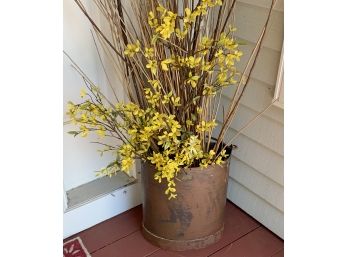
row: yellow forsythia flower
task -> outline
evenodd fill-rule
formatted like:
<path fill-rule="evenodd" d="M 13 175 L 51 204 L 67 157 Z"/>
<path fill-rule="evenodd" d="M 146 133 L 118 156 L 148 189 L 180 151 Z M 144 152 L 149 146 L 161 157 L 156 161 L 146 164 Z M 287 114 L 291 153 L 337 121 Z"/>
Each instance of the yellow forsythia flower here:
<path fill-rule="evenodd" d="M 189 71 L 189 76 L 187 80 L 186 79 L 186 83 L 191 84 L 192 87 L 195 88 L 197 84 L 197 82 L 199 78 L 199 76 L 195 75 L 197 76 L 193 76 L 191 71 L 190 73 Z"/>
<path fill-rule="evenodd" d="M 196 127 L 196 131 L 199 132 L 203 132 L 212 130 L 217 124 L 215 121 L 216 120 L 213 120 L 209 122 L 203 121 L 201 121 Z"/>
<path fill-rule="evenodd" d="M 100 138 L 106 137 L 105 136 L 106 134 L 104 129 L 101 128 L 96 131 L 96 132 Z"/>
<path fill-rule="evenodd" d="M 196 58 L 193 56 L 189 56 L 191 57 L 185 58 L 185 62 L 188 67 L 193 68 L 194 68 L 200 65 L 200 62 L 202 58 L 200 57 Z"/>
<path fill-rule="evenodd" d="M 150 60 L 149 59 L 147 66 L 146 64 L 146 68 L 150 69 L 152 74 L 153 74 L 155 75 L 157 71 L 157 65 L 156 61 Z"/>
<path fill-rule="evenodd" d="M 192 23 L 196 20 L 197 12 L 193 12 L 192 14 L 191 9 L 187 8 L 185 8 L 185 12 L 184 23 Z"/>
<path fill-rule="evenodd" d="M 124 159 L 121 162 L 121 170 L 127 172 L 129 172 L 131 168 L 133 165 L 134 160 L 131 158 L 128 157 Z"/>
<path fill-rule="evenodd" d="M 158 25 L 158 19 L 156 19 L 153 12 L 151 10 L 148 15 L 148 24 L 149 24 L 151 28 L 156 28 Z"/>
<path fill-rule="evenodd" d="M 145 47 L 145 56 L 146 58 L 150 58 L 154 57 L 154 49 L 153 48 L 149 48 Z"/>
<path fill-rule="evenodd" d="M 168 68 L 168 64 L 174 63 L 173 62 L 173 60 L 171 59 L 166 59 L 161 62 L 161 66 L 162 70 L 166 71 L 170 70 Z"/>
<path fill-rule="evenodd" d="M 80 91 L 80 97 L 83 98 L 87 95 L 85 94 L 87 94 L 85 89 L 83 87 Z"/>
<path fill-rule="evenodd" d="M 83 137 L 87 137 L 89 133 L 89 131 L 87 127 L 83 125 L 80 127 L 81 132 L 81 136 Z"/>
<path fill-rule="evenodd" d="M 184 39 L 188 32 L 188 29 L 184 29 L 182 32 L 180 29 L 176 28 L 175 30 L 176 36 L 180 39 Z"/>
<path fill-rule="evenodd" d="M 140 51 L 140 42 L 137 40 L 136 44 L 127 44 L 126 49 L 124 52 L 125 55 L 132 57 L 134 56 L 134 54 Z"/>

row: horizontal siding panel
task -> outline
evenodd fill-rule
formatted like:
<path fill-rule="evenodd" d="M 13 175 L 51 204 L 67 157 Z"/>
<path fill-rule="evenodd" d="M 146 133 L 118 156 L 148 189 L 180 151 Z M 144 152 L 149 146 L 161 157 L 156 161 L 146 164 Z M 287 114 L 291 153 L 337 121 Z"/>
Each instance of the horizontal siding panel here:
<path fill-rule="evenodd" d="M 238 30 L 234 33 L 236 37 L 242 39 L 255 43 L 256 43 L 261 33 L 266 21 L 268 16 L 269 8 L 263 8 L 242 3 L 237 3 L 235 9 L 235 26 Z M 283 25 L 284 16 L 283 12 L 273 11 L 270 18 L 265 36 L 262 45 L 269 48 L 273 49 L 277 51 L 281 51 L 283 40 L 283 31 L 284 23 Z"/>
<path fill-rule="evenodd" d="M 261 48 L 261 49 L 257 58 L 255 66 L 252 72 L 251 77 L 271 85 L 275 85 L 276 83 L 277 74 L 281 52 L 282 51 L 276 51 L 269 48 Z M 255 45 L 248 44 L 250 45 L 244 45 L 240 47 L 244 54 L 240 61 L 236 65 L 237 69 L 242 73 L 246 66 L 249 58 Z"/>
<path fill-rule="evenodd" d="M 256 141 L 283 156 L 283 135 L 284 137 L 283 125 L 269 118 L 264 115 L 262 115 L 256 120 L 247 128 L 240 134 L 242 134 Z M 238 131 L 243 127 L 259 113 L 240 105 L 232 123 L 230 127 L 236 131 Z M 226 143 L 232 138 L 235 133 L 229 129 L 228 133 L 226 137 Z M 219 110 L 217 117 L 217 121 L 221 123 L 222 119 L 222 110 Z M 228 109 L 228 105 L 224 105 L 224 109 L 227 110 Z"/>
<path fill-rule="evenodd" d="M 263 108 L 261 109 L 256 109 L 249 106 L 243 103 L 241 103 L 240 106 L 245 107 L 243 108 L 249 109 L 257 114 L 261 113 L 263 111 L 268 107 L 270 108 L 261 115 L 267 118 L 284 126 L 284 113 L 283 109 L 276 106 L 275 103 L 271 106 L 269 106 L 270 104 L 270 103 Z"/>
<path fill-rule="evenodd" d="M 249 127 L 244 130 L 243 134 L 255 140 L 268 147 L 281 155 L 285 154 L 284 153 L 284 134 L 283 125 L 268 118 L 262 115 Z M 230 126 L 237 131 L 238 131 L 257 115 L 257 112 L 253 111 L 242 106 L 241 105 L 237 112 L 234 120 Z"/>
<path fill-rule="evenodd" d="M 234 156 L 256 170 L 284 187 L 284 173 L 283 171 L 284 161 L 283 157 L 276 153 L 264 147 L 258 143 L 249 139 L 249 138 L 241 134 L 233 143 L 239 147 L 233 152 L 233 156 Z"/>
<path fill-rule="evenodd" d="M 284 213 L 278 210 L 264 200 L 231 178 L 229 177 L 227 198 L 265 226 L 280 237 L 284 239 Z"/>
<path fill-rule="evenodd" d="M 272 102 L 274 93 L 274 85 L 270 85 L 258 80 L 254 79 L 250 79 L 246 89 L 241 99 L 241 104 L 242 104 L 256 111 L 256 112 L 260 112 L 264 110 Z M 284 122 L 284 117 L 283 110 L 275 107 L 270 107 L 264 114 L 264 115 L 277 121 L 283 124 Z M 227 97 L 223 101 L 227 102 L 226 104 L 231 102 L 234 93 L 237 87 L 235 85 L 234 87 L 230 87 L 223 89 L 223 97 Z"/>
<path fill-rule="evenodd" d="M 283 169 L 284 161 L 282 156 L 275 152 L 267 148 L 261 144 L 247 137 L 242 134 L 240 134 L 233 143 L 239 147 L 233 151 L 233 155 L 240 160 L 261 173 L 274 181 L 279 184 L 283 186 L 284 184 L 284 174 Z M 228 133 L 228 137 L 226 138 L 231 138 L 232 133 Z M 214 131 L 213 136 L 217 136 L 216 130 Z M 233 129 L 229 129 L 233 131 L 233 135 L 237 134 Z M 217 129 L 221 128 L 221 124 L 218 124 Z"/>
<path fill-rule="evenodd" d="M 245 3 L 248 4 L 265 8 L 269 9 L 271 5 L 271 0 L 238 0 L 237 2 L 241 3 Z M 274 8 L 274 12 L 275 11 L 283 12 L 284 10 L 284 1 L 282 0 L 278 0 Z"/>
<path fill-rule="evenodd" d="M 283 187 L 277 183 L 265 176 L 261 173 L 242 162 L 235 157 L 232 156 L 231 158 L 229 174 L 231 178 L 232 178 L 245 187 L 260 197 L 279 210 L 282 211 L 284 210 L 283 195 Z"/>

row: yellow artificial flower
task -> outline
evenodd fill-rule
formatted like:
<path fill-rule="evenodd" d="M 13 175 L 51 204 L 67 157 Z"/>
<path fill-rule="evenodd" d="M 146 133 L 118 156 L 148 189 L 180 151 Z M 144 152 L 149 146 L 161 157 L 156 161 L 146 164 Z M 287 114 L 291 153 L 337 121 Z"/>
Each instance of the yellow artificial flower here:
<path fill-rule="evenodd" d="M 176 28 L 175 30 L 176 36 L 180 39 L 184 39 L 188 32 L 188 29 L 187 28 L 182 31 L 180 29 Z"/>
<path fill-rule="evenodd" d="M 185 58 L 185 62 L 188 67 L 193 68 L 194 68 L 200 65 L 200 62 L 202 58 L 200 57 L 196 58 L 193 56 L 189 56 L 191 57 Z"/>
<path fill-rule="evenodd" d="M 214 7 L 217 3 L 213 0 L 202 0 L 202 3 L 207 5 L 209 7 Z"/>
<path fill-rule="evenodd" d="M 207 85 L 205 85 L 203 91 L 203 95 L 216 95 L 216 91 L 215 91 L 213 86 Z"/>
<path fill-rule="evenodd" d="M 81 127 L 80 125 L 81 135 L 83 137 L 87 137 L 89 133 L 89 132 L 88 128 L 84 125 L 82 125 Z"/>
<path fill-rule="evenodd" d="M 154 176 L 154 178 L 156 181 L 157 179 L 160 184 L 162 181 L 161 172 L 156 172 Z"/>
<path fill-rule="evenodd" d="M 82 88 L 80 91 L 80 97 L 83 98 L 85 97 L 87 93 L 86 92 L 85 88 Z"/>
<path fill-rule="evenodd" d="M 203 61 L 202 64 L 201 68 L 203 72 L 204 71 L 205 71 L 209 73 L 210 72 L 212 72 L 213 65 L 209 62 L 207 62 Z"/>
<path fill-rule="evenodd" d="M 240 58 L 243 54 L 243 52 L 238 50 L 237 49 L 234 53 L 235 57 L 236 55 L 236 60 L 239 61 L 240 61 Z"/>
<path fill-rule="evenodd" d="M 216 154 L 214 150 L 210 150 L 209 153 L 208 153 L 210 157 L 216 156 L 214 155 Z"/>
<path fill-rule="evenodd" d="M 157 144 L 160 145 L 164 145 L 165 149 L 166 148 L 165 146 L 167 145 L 167 149 L 170 143 L 170 138 L 167 131 L 164 131 L 163 135 L 159 136 L 158 135 L 158 140 Z"/>
<path fill-rule="evenodd" d="M 167 71 L 169 70 L 168 65 L 169 64 L 173 63 L 173 60 L 171 59 L 166 59 L 162 61 L 161 62 L 161 67 L 163 71 Z"/>
<path fill-rule="evenodd" d="M 221 57 L 219 56 L 223 55 L 223 50 L 219 49 L 215 54 L 215 57 Z"/>
<path fill-rule="evenodd" d="M 203 3 L 203 4 L 196 7 L 196 11 L 198 15 L 206 15 L 207 13 L 207 6 L 208 8 L 207 4 Z"/>
<path fill-rule="evenodd" d="M 228 78 L 227 77 L 227 72 L 226 70 L 222 70 L 218 73 L 217 78 L 217 80 L 218 84 L 223 85 L 224 85 L 228 82 L 226 82 Z"/>
<path fill-rule="evenodd" d="M 189 127 L 193 125 L 193 122 L 190 120 L 186 120 L 186 124 L 188 128 Z"/>
<path fill-rule="evenodd" d="M 203 121 L 201 121 L 196 127 L 196 131 L 199 132 L 203 132 L 210 131 L 218 124 L 214 121 L 216 120 L 213 120 L 209 122 Z"/>
<path fill-rule="evenodd" d="M 100 138 L 101 138 L 105 137 L 105 133 L 106 134 L 104 129 L 98 129 L 96 132 Z"/>
<path fill-rule="evenodd" d="M 233 54 L 229 53 L 229 55 L 228 53 L 225 59 L 225 62 L 227 67 L 231 67 L 235 64 L 234 61 L 236 58 L 237 60 L 237 56 Z"/>
<path fill-rule="evenodd" d="M 88 118 L 86 114 L 87 113 L 83 113 L 80 118 L 82 122 L 86 123 L 87 121 L 88 123 Z"/>
<path fill-rule="evenodd" d="M 145 56 L 146 58 L 150 58 L 154 57 L 154 49 L 153 48 L 149 48 L 145 47 Z"/>
<path fill-rule="evenodd" d="M 164 15 L 167 11 L 160 3 L 156 8 L 157 11 L 161 13 L 164 13 Z"/>
<path fill-rule="evenodd" d="M 224 161 L 223 161 L 221 156 L 220 156 L 216 159 L 215 163 L 221 166 L 222 163 L 223 165 Z"/>
<path fill-rule="evenodd" d="M 156 19 L 154 14 L 151 10 L 148 15 L 148 24 L 149 24 L 151 28 L 156 28 L 158 25 L 158 19 Z"/>
<path fill-rule="evenodd" d="M 74 112 L 76 107 L 75 108 L 75 104 L 73 102 L 69 101 L 67 104 L 68 113 L 69 112 Z"/>
<path fill-rule="evenodd" d="M 208 166 L 208 164 L 206 160 L 202 160 L 200 164 L 200 167 L 203 168 L 207 168 Z"/>
<path fill-rule="evenodd" d="M 194 76 L 193 77 L 192 72 L 189 72 L 189 76 L 187 80 L 186 79 L 186 83 L 191 84 L 192 87 L 195 88 L 197 84 L 197 82 L 199 78 L 200 77 L 196 75 Z"/>
<path fill-rule="evenodd" d="M 180 101 L 181 100 L 180 97 L 176 97 L 172 96 L 171 99 L 172 103 L 175 107 L 180 106 L 181 106 Z"/>
<path fill-rule="evenodd" d="M 226 158 L 228 157 L 228 154 L 226 154 L 226 150 L 222 150 L 220 154 L 221 157 Z"/>
<path fill-rule="evenodd" d="M 172 91 L 169 93 L 164 95 L 163 98 L 162 103 L 165 104 L 169 103 L 170 99 L 170 98 L 172 95 L 173 94 Z"/>
<path fill-rule="evenodd" d="M 230 84 L 235 85 L 238 81 L 234 79 L 233 75 L 231 78 L 230 76 L 229 82 Z"/>
<path fill-rule="evenodd" d="M 121 170 L 127 172 L 129 172 L 133 165 L 134 161 L 132 158 L 128 157 L 124 159 L 121 162 Z"/>
<path fill-rule="evenodd" d="M 172 187 L 168 187 L 165 192 L 166 195 L 170 194 L 168 193 L 172 193 L 176 192 L 176 189 Z"/>
<path fill-rule="evenodd" d="M 175 30 L 175 23 L 177 15 L 177 14 L 174 13 L 170 11 L 164 11 L 162 15 L 163 19 L 162 20 L 162 24 L 158 26 L 155 30 L 155 32 L 159 32 L 163 39 L 168 39 L 170 36 Z"/>
<path fill-rule="evenodd" d="M 154 89 L 158 89 L 158 88 L 160 84 L 159 80 L 148 80 L 148 82 L 152 85 Z"/>
<path fill-rule="evenodd" d="M 156 75 L 157 69 L 157 65 L 156 61 L 152 60 L 149 60 L 147 66 L 146 64 L 146 68 L 150 69 L 152 74 Z"/>
<path fill-rule="evenodd" d="M 200 49 L 210 48 L 212 45 L 213 41 L 214 40 L 206 36 L 202 37 L 202 38 L 199 45 L 200 47 Z"/>
<path fill-rule="evenodd" d="M 177 196 L 177 194 L 175 194 L 171 193 L 168 199 L 169 200 L 173 198 L 174 200 Z"/>
<path fill-rule="evenodd" d="M 126 49 L 124 52 L 124 54 L 130 57 L 133 57 L 135 53 L 139 52 L 140 50 L 140 43 L 137 39 L 137 42 L 134 44 L 127 44 Z"/>
<path fill-rule="evenodd" d="M 193 12 L 192 14 L 191 9 L 187 8 L 185 8 L 185 12 L 184 23 L 191 23 L 195 22 L 197 14 L 197 12 Z"/>
<path fill-rule="evenodd" d="M 134 136 L 133 137 L 137 135 L 138 131 L 136 128 L 132 128 L 134 129 L 128 129 L 127 132 L 130 136 Z"/>

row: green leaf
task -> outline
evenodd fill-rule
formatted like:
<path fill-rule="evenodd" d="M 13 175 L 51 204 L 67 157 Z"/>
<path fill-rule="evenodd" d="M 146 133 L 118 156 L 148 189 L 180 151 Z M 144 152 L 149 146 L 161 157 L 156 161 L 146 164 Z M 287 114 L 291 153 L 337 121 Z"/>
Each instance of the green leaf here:
<path fill-rule="evenodd" d="M 200 99 L 200 96 L 197 96 L 193 98 L 193 102 L 196 106 L 196 101 Z"/>
<path fill-rule="evenodd" d="M 70 131 L 66 133 L 73 135 L 75 137 L 79 134 L 81 133 L 78 131 Z"/>
<path fill-rule="evenodd" d="M 116 166 L 117 162 L 118 161 L 114 161 L 110 163 L 109 163 L 106 168 L 109 168 L 113 166 Z"/>

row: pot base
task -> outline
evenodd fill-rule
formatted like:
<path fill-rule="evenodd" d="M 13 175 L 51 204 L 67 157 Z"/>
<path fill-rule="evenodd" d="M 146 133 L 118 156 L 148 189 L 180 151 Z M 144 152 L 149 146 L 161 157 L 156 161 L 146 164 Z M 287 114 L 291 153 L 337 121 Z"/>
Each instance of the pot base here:
<path fill-rule="evenodd" d="M 151 232 L 142 224 L 142 231 L 143 235 L 148 241 L 157 246 L 163 249 L 175 251 L 182 251 L 194 249 L 199 249 L 204 248 L 219 241 L 221 238 L 223 232 L 224 226 L 221 227 L 218 231 L 213 234 L 209 235 L 205 237 L 191 240 L 177 240 L 167 239 L 156 235 Z"/>

